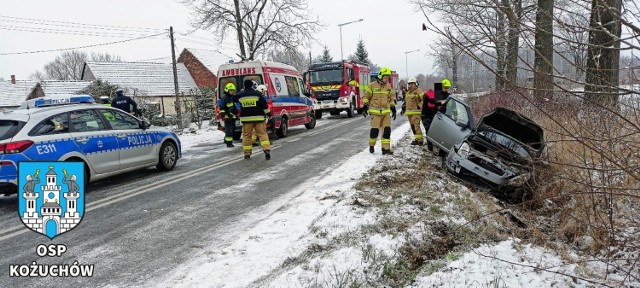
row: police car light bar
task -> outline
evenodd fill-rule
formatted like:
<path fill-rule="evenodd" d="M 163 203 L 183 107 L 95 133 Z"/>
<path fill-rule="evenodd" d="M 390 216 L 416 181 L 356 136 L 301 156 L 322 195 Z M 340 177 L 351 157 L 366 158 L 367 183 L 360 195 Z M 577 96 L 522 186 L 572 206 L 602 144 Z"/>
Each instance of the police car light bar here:
<path fill-rule="evenodd" d="M 88 95 L 61 95 L 59 96 L 38 98 L 22 102 L 21 108 L 33 108 L 54 106 L 74 104 L 90 103 L 91 104 L 96 103 L 92 96 Z"/>

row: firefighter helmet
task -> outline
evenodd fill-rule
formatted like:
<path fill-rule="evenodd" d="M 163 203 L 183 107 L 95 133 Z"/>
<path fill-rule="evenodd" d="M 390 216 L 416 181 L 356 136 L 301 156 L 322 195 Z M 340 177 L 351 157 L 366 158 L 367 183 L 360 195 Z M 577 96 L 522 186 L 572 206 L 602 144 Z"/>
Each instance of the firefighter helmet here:
<path fill-rule="evenodd" d="M 267 90 L 267 86 L 263 84 L 261 84 L 257 86 L 256 90 L 262 93 L 262 94 L 266 94 Z"/>
<path fill-rule="evenodd" d="M 407 82 L 407 84 L 411 83 L 415 83 L 417 86 L 418 82 L 417 84 L 417 79 L 414 77 L 410 77 Z"/>
<path fill-rule="evenodd" d="M 235 84 L 231 83 L 227 83 L 229 84 L 226 84 L 224 91 L 225 92 L 227 93 L 232 90 L 236 90 L 236 88 Z"/>
<path fill-rule="evenodd" d="M 451 83 L 450 80 L 449 80 L 445 78 L 445 79 L 442 80 L 442 87 L 445 88 L 449 88 L 451 87 Z"/>
<path fill-rule="evenodd" d="M 391 75 L 391 71 L 388 67 L 384 67 L 380 69 L 378 76 L 379 79 L 381 79 L 386 75 L 390 76 Z"/>

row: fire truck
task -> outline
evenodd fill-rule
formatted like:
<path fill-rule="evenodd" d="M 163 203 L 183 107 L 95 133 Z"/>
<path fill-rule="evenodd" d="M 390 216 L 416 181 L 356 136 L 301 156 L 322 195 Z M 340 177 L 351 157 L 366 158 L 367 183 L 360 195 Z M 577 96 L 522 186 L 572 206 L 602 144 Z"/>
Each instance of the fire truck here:
<path fill-rule="evenodd" d="M 320 63 L 312 64 L 304 76 L 308 85 L 312 92 L 313 103 L 316 119 L 321 119 L 323 111 L 327 111 L 332 115 L 338 115 L 343 111 L 347 111 L 347 116 L 351 118 L 357 113 L 362 113 L 364 90 L 360 88 L 370 84 L 370 80 L 368 76 L 370 72 L 369 66 L 351 61 L 341 61 L 343 62 Z M 355 80 L 356 85 L 348 85 L 351 80 Z"/>
<path fill-rule="evenodd" d="M 400 83 L 399 85 L 400 80 L 399 75 L 396 71 L 392 71 L 389 82 L 394 90 L 395 90 L 396 95 L 395 96 L 395 100 L 401 100 L 403 99 L 398 99 L 398 96 L 401 96 L 402 94 L 400 90 Z M 379 71 L 371 71 L 370 74 L 370 81 L 373 82 L 377 81 L 379 73 Z"/>

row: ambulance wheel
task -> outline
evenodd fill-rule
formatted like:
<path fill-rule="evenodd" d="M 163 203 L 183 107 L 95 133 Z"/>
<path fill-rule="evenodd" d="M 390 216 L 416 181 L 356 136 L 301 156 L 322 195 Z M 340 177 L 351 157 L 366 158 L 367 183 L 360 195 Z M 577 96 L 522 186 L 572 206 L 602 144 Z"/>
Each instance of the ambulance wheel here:
<path fill-rule="evenodd" d="M 169 141 L 165 141 L 162 145 L 160 149 L 159 159 L 158 163 L 156 167 L 162 171 L 167 171 L 172 170 L 175 166 L 177 162 L 178 154 L 175 144 Z"/>
<path fill-rule="evenodd" d="M 309 122 L 305 124 L 305 126 L 307 129 L 311 129 L 315 128 L 316 124 L 316 119 L 314 115 L 312 115 L 314 114 L 310 115 L 310 120 Z"/>
<path fill-rule="evenodd" d="M 354 101 L 352 101 L 347 111 L 347 114 L 348 118 L 353 118 L 355 113 L 355 106 Z"/>
<path fill-rule="evenodd" d="M 277 136 L 280 138 L 284 138 L 288 136 L 288 119 L 285 117 L 283 117 L 281 121 L 281 123 L 280 127 L 276 132 Z"/>
<path fill-rule="evenodd" d="M 322 111 L 314 111 L 314 114 L 316 119 L 321 119 L 322 117 L 322 113 L 323 115 Z"/>
<path fill-rule="evenodd" d="M 89 187 L 90 179 L 89 168 L 88 166 L 82 159 L 78 158 L 73 158 L 73 157 L 66 160 L 64 161 L 67 162 L 79 162 L 83 163 L 84 177 L 84 191 L 87 192 Z"/>
<path fill-rule="evenodd" d="M 240 140 L 242 136 L 242 132 L 234 132 L 233 137 L 234 140 Z"/>

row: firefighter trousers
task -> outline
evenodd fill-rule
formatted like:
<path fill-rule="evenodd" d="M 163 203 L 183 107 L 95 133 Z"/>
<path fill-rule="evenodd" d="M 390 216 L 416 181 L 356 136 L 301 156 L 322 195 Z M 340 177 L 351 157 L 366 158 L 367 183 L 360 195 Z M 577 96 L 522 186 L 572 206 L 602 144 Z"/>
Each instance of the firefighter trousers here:
<path fill-rule="evenodd" d="M 233 142 L 233 138 L 235 129 L 235 123 L 236 119 L 232 118 L 225 118 L 225 127 L 224 125 L 225 134 L 224 143 L 226 144 L 230 144 Z"/>
<path fill-rule="evenodd" d="M 369 144 L 371 146 L 375 146 L 376 144 L 379 132 L 382 130 L 381 144 L 382 148 L 386 150 L 390 150 L 390 146 L 391 140 L 390 141 L 391 131 L 390 125 L 391 123 L 391 116 L 388 112 L 387 114 L 376 115 L 372 114 L 371 117 L 371 126 Z"/>
<path fill-rule="evenodd" d="M 410 115 L 409 114 L 408 119 L 411 125 L 412 133 L 413 131 L 415 141 L 422 144 L 424 136 L 421 129 L 421 116 L 419 115 Z"/>
<path fill-rule="evenodd" d="M 252 132 L 256 132 L 260 140 L 260 144 L 264 152 L 265 151 L 270 151 L 270 143 L 268 135 L 266 131 L 266 122 L 247 122 L 243 124 L 243 149 L 244 155 L 252 155 Z"/>

